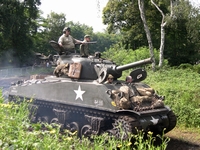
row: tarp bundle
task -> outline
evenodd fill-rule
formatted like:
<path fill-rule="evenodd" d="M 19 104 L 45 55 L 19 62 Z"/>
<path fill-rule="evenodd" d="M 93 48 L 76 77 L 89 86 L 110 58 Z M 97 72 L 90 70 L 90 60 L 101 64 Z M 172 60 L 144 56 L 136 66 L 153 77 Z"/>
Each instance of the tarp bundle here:
<path fill-rule="evenodd" d="M 157 96 L 153 88 L 139 88 L 133 89 L 136 87 L 132 87 L 125 85 L 122 86 L 118 89 L 120 90 L 110 90 L 108 93 L 114 102 L 116 106 L 120 108 L 121 109 L 132 109 L 136 111 L 147 110 L 151 109 L 160 108 L 164 107 L 164 104 L 162 100 L 159 96 Z"/>

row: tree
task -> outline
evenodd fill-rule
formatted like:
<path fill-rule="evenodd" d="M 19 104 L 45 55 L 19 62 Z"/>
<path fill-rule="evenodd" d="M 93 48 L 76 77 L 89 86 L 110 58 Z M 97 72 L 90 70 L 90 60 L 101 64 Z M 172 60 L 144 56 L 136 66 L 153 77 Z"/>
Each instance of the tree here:
<path fill-rule="evenodd" d="M 164 13 L 154 1 L 155 0 L 151 0 L 151 2 L 156 8 L 160 13 L 162 15 L 161 26 L 161 32 L 160 45 L 160 49 L 159 47 L 160 52 L 159 63 L 159 67 L 162 67 L 164 59 L 164 55 L 163 57 L 164 53 L 165 39 L 165 27 L 167 23 L 166 19 L 165 19 L 166 17 Z M 170 0 L 170 7 L 171 9 L 170 14 L 170 18 L 172 17 L 173 13 L 173 0 Z"/>
<path fill-rule="evenodd" d="M 32 38 L 30 37 L 36 33 L 36 24 L 35 19 L 37 19 L 38 15 L 38 10 L 37 6 L 41 5 L 40 0 L 8 0 L 2 0 L 0 6 L 0 43 L 4 43 L 0 46 L 0 55 L 2 56 L 7 52 L 12 52 L 12 55 L 10 55 L 10 58 L 1 57 L 1 63 L 7 61 L 7 63 L 11 64 L 12 65 L 17 65 L 22 66 L 25 62 L 26 64 L 28 63 L 28 59 L 31 54 L 32 43 Z"/>
<path fill-rule="evenodd" d="M 62 14 L 58 14 L 54 12 L 52 12 L 46 16 L 48 17 L 46 18 L 40 17 L 42 18 L 38 19 L 38 31 L 36 35 L 34 37 L 34 51 L 37 52 L 44 53 L 42 54 L 48 55 L 53 53 L 52 48 L 49 43 L 49 41 L 54 40 L 54 41 L 58 41 L 59 36 L 62 34 L 62 30 L 63 30 L 66 24 L 66 21 L 65 14 L 61 13 Z"/>
<path fill-rule="evenodd" d="M 84 40 L 84 36 L 87 34 L 91 35 L 92 37 L 93 33 L 93 28 L 88 26 L 84 24 L 81 24 L 78 22 L 75 23 L 71 21 L 69 22 L 68 23 L 67 21 L 66 26 L 71 27 L 71 33 L 73 37 L 80 40 Z"/>
<path fill-rule="evenodd" d="M 146 42 L 145 31 L 147 31 L 146 27 L 148 24 L 149 31 L 148 36 L 151 32 L 151 42 L 149 37 L 148 40 L 148 44 L 151 43 L 156 49 L 160 49 L 160 54 L 159 65 L 161 68 L 164 58 L 168 60 L 170 65 L 178 65 L 182 63 L 192 63 L 199 59 L 199 32 L 200 25 L 199 16 L 200 14 L 198 9 L 191 6 L 188 0 L 170 0 L 172 1 L 164 0 L 156 0 L 146 1 L 140 0 L 138 4 L 134 1 L 123 0 L 119 1 L 115 0 L 109 0 L 109 1 L 103 11 L 103 22 L 108 25 L 108 32 L 120 33 L 123 34 L 123 44 L 125 44 L 127 49 L 130 43 L 130 47 L 134 50 L 139 47 L 143 46 L 147 46 Z M 144 11 L 144 15 L 140 17 L 145 16 L 146 20 L 145 30 L 141 28 L 144 24 L 144 19 L 139 18 L 139 6 L 137 10 L 136 4 L 137 5 L 141 4 L 139 3 L 143 1 Z"/>
<path fill-rule="evenodd" d="M 97 44 L 94 44 L 90 46 L 90 48 L 92 51 L 92 53 L 94 53 L 98 51 L 99 52 L 103 52 L 108 49 L 113 45 L 121 41 L 121 37 L 122 38 L 120 34 L 108 34 L 107 32 L 103 33 L 98 32 L 98 33 L 93 34 L 92 39 L 92 40 L 97 41 Z"/>
<path fill-rule="evenodd" d="M 90 53 L 92 54 L 98 51 L 98 52 L 102 52 L 106 50 L 105 49 L 110 47 L 113 44 L 118 42 L 120 37 L 119 35 L 109 34 L 105 32 L 106 33 L 93 33 L 93 28 L 88 26 L 84 24 L 70 22 L 67 22 L 66 25 L 67 26 L 71 27 L 71 31 L 74 38 L 76 38 L 80 40 L 83 40 L 84 35 L 89 34 L 91 36 L 91 40 L 93 41 L 97 41 L 97 44 L 91 44 L 89 45 Z M 79 52 L 79 45 L 76 46 L 78 50 Z"/>
<path fill-rule="evenodd" d="M 151 36 L 151 34 L 148 26 L 147 23 L 145 15 L 144 6 L 144 0 L 138 0 L 138 2 L 141 18 L 143 22 L 144 26 L 144 27 L 146 34 L 149 46 L 150 54 L 150 55 L 152 59 L 152 68 L 155 72 L 155 59 L 153 51 L 153 46 Z"/>
<path fill-rule="evenodd" d="M 166 27 L 166 33 L 167 31 L 166 38 L 166 43 L 167 47 L 165 49 L 165 56 L 169 61 L 170 65 L 175 66 L 177 66 L 183 63 L 188 63 L 193 64 L 200 59 L 199 46 L 200 48 L 200 9 L 198 8 L 193 7 L 189 2 L 190 1 L 184 0 L 186 1 L 177 1 L 176 5 L 174 5 L 173 10 L 173 15 L 171 20 Z"/>
<path fill-rule="evenodd" d="M 109 0 L 106 6 L 103 10 L 103 23 L 108 25 L 107 29 L 108 31 L 108 33 L 121 33 L 123 36 L 122 42 L 126 45 L 126 48 L 130 47 L 134 49 L 135 49 L 145 44 L 145 43 L 143 40 L 144 36 L 145 38 L 145 33 L 143 29 L 141 27 L 142 23 L 140 18 L 139 15 L 139 11 L 138 6 L 136 3 L 132 2 L 129 0 L 124 0 L 120 1 L 114 0 Z"/>
<path fill-rule="evenodd" d="M 135 1 L 121 0 L 123 1 L 110 0 L 107 5 L 104 9 L 103 14 L 104 14 L 103 19 L 104 23 L 108 24 L 108 31 L 111 32 L 118 32 L 122 34 L 124 38 L 123 38 L 122 42 L 126 45 L 126 48 L 131 48 L 134 50 L 142 46 L 146 46 L 147 40 L 149 47 L 150 51 L 150 55 L 153 61 L 152 66 L 153 70 L 155 70 L 155 60 L 153 50 L 153 42 L 150 30 L 153 31 L 154 35 L 153 39 L 157 39 L 158 38 L 157 34 L 158 30 L 156 30 L 157 25 L 158 24 L 154 25 L 150 21 L 158 23 L 154 20 L 156 18 L 155 15 L 156 14 L 154 10 L 150 8 L 152 6 L 149 6 L 147 1 L 140 1 L 138 0 L 138 3 Z M 145 6 L 147 6 L 148 10 L 144 10 Z M 146 15 L 148 19 L 147 21 L 146 19 Z M 141 26 L 145 26 L 142 29 Z M 155 45 L 157 45 L 157 42 L 155 42 Z"/>
<path fill-rule="evenodd" d="M 71 29 L 71 35 L 75 38 L 79 40 L 84 40 L 84 36 L 88 33 L 91 37 L 92 42 L 93 41 L 97 41 L 97 44 L 91 44 L 90 47 L 90 53 L 92 54 L 97 51 L 102 52 L 107 48 L 114 43 L 116 43 L 119 36 L 115 35 L 110 35 L 107 33 L 93 33 L 93 28 L 84 24 L 80 24 L 79 22 L 74 23 L 76 22 L 69 21 L 71 22 L 66 22 L 67 19 L 64 13 L 58 14 L 54 12 L 52 12 L 46 17 L 48 18 L 42 18 L 38 19 L 38 32 L 35 37 L 34 35 L 35 43 L 35 52 L 39 52 L 45 54 L 46 56 L 50 54 L 56 54 L 56 52 L 51 46 L 49 43 L 50 40 L 53 40 L 57 42 L 59 37 L 63 34 L 62 32 L 65 26 L 66 27 L 70 27 Z M 78 53 L 79 51 L 79 45 L 74 45 L 77 47 L 75 47 Z"/>
<path fill-rule="evenodd" d="M 143 27 L 143 23 L 140 16 L 140 13 L 137 1 L 131 0 L 123 0 L 119 1 L 115 0 L 109 0 L 106 6 L 103 10 L 103 23 L 108 25 L 107 29 L 109 33 L 121 33 L 123 37 L 122 41 L 126 46 L 126 48 L 131 48 L 134 50 L 140 47 L 144 46 L 148 46 L 148 43 L 146 39 L 146 35 L 145 31 Z M 148 1 L 144 1 L 145 14 L 150 32 L 152 33 L 151 35 L 153 44 L 156 49 L 159 45 L 157 41 L 158 40 L 159 40 L 160 31 L 158 29 L 160 26 L 160 22 L 161 16 L 157 15 L 157 11 L 151 4 L 150 6 Z"/>

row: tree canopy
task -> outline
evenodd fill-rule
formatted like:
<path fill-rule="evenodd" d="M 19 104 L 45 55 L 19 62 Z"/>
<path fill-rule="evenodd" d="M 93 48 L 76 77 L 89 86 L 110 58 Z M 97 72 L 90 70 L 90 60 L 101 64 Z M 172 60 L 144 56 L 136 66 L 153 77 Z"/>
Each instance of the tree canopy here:
<path fill-rule="evenodd" d="M 40 0 L 3 0 L 0 5 L 0 62 L 1 66 L 8 65 L 17 66 L 31 65 L 34 63 L 32 58 L 34 57 L 34 53 L 37 52 L 47 55 L 56 53 L 49 43 L 50 40 L 58 41 L 58 37 L 62 35 L 63 28 L 67 26 L 71 27 L 71 32 L 73 37 L 80 40 L 83 40 L 85 34 L 90 34 L 93 40 L 98 41 L 98 45 L 91 45 L 90 49 L 92 53 L 96 51 L 104 51 L 105 47 L 109 47 L 116 40 L 115 35 L 110 35 L 107 33 L 103 34 L 99 33 L 94 33 L 93 28 L 84 24 L 77 23 L 70 21 L 71 22 L 66 22 L 67 19 L 64 13 L 59 14 L 52 12 L 48 14 L 46 18 L 42 17 L 42 12 L 39 8 L 40 3 L 41 4 Z M 77 45 L 77 49 L 79 49 L 79 45 Z"/>
<path fill-rule="evenodd" d="M 64 13 L 59 14 L 52 12 L 45 18 L 43 17 L 39 7 L 41 3 L 40 0 L 2 0 L 0 6 L 0 65 L 3 66 L 7 64 L 16 66 L 31 65 L 34 52 L 39 52 L 47 55 L 56 53 L 50 45 L 48 41 L 52 40 L 57 41 L 62 32 L 63 28 L 67 26 L 71 27 L 71 33 L 74 38 L 82 40 L 85 34 L 91 35 L 91 41 L 97 41 L 97 44 L 93 44 L 90 46 L 91 54 L 97 51 L 103 52 L 113 47 L 118 48 L 120 44 L 123 49 L 132 50 L 136 50 L 148 46 L 147 36 L 146 35 L 143 22 L 140 16 L 140 11 L 138 5 L 138 1 L 131 0 L 109 0 L 103 11 L 103 22 L 108 25 L 107 31 L 94 33 L 92 27 L 78 22 L 66 22 L 67 19 Z M 164 58 L 168 60 L 170 65 L 179 65 L 182 63 L 189 63 L 193 64 L 200 59 L 199 53 L 200 41 L 200 9 L 191 5 L 188 0 L 173 0 L 173 16 L 169 18 L 170 12 L 170 2 L 167 0 L 154 0 L 154 1 L 166 16 L 164 21 L 167 22 L 165 29 L 165 37 Z M 151 34 L 153 48 L 158 50 L 160 46 L 161 32 L 160 26 L 163 18 L 161 14 L 150 1 L 143 0 L 144 4 L 144 11 L 147 25 Z M 118 46 L 111 46 L 117 43 Z"/>
<path fill-rule="evenodd" d="M 199 19 L 200 13 L 199 9 L 194 7 L 190 4 L 188 0 L 174 0 L 174 15 L 170 21 L 168 17 L 164 18 L 169 21 L 166 27 L 166 41 L 164 58 L 169 60 L 170 65 L 178 65 L 182 63 L 193 63 L 199 59 L 199 43 L 200 33 L 199 26 L 200 21 Z M 148 45 L 144 30 L 142 21 L 139 14 L 138 4 L 137 1 L 121 0 L 122 1 L 113 0 L 109 0 L 109 1 L 103 11 L 103 22 L 108 25 L 108 33 L 121 33 L 123 37 L 122 41 L 127 47 L 127 49 L 129 45 L 133 50 L 137 49 L 142 46 L 146 46 Z M 160 35 L 161 33 L 160 28 L 162 16 L 158 10 L 148 1 L 144 1 L 145 13 L 147 23 L 151 33 L 153 45 L 157 50 L 160 45 Z M 161 10 L 169 17 L 170 11 L 170 2 L 167 0 L 155 0 Z"/>
<path fill-rule="evenodd" d="M 30 55 L 31 51 L 27 50 L 30 46 L 31 48 L 33 43 L 32 44 L 31 36 L 35 34 L 37 31 L 36 32 L 37 27 L 36 20 L 38 16 L 38 10 L 37 6 L 41 5 L 40 0 L 26 0 L 22 1 L 16 0 L 3 0 L 0 5 L 0 43 L 2 43 L 0 46 L 0 56 L 4 56 L 8 51 L 13 53 L 11 57 L 7 59 L 8 62 L 3 61 L 6 63 L 10 62 L 14 64 L 17 63 L 21 65 L 22 65 L 22 62 L 26 62 L 28 57 L 26 56 Z M 15 57 L 15 59 L 12 58 Z"/>

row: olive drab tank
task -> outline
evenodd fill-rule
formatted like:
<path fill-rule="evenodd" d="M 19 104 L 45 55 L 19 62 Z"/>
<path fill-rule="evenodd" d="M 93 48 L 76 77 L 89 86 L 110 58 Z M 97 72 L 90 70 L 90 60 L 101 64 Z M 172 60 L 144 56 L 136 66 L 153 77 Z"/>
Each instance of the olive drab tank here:
<path fill-rule="evenodd" d="M 151 59 L 149 58 L 121 66 L 118 66 L 113 62 L 100 57 L 100 53 L 96 53 L 95 56 L 83 57 L 75 53 L 72 54 L 60 53 L 62 50 L 56 42 L 50 40 L 50 43 L 55 50 L 60 54 L 57 62 L 57 66 L 54 71 L 54 74 L 41 78 L 37 77 L 21 82 L 14 84 L 10 87 L 9 96 L 10 101 L 14 100 L 18 98 L 25 99 L 33 99 L 33 103 L 31 106 L 37 110 L 32 118 L 33 122 L 43 121 L 49 123 L 59 123 L 62 128 L 72 131 L 77 131 L 79 136 L 90 136 L 93 134 L 98 135 L 107 132 L 119 138 L 126 138 L 129 132 L 135 134 L 138 130 L 142 130 L 145 132 L 151 131 L 157 134 L 167 133 L 175 127 L 176 123 L 176 117 L 172 110 L 167 106 L 165 106 L 163 101 L 164 97 L 157 95 L 153 89 L 140 81 L 144 80 L 147 76 L 145 69 L 135 69 L 129 74 L 133 77 L 133 82 L 128 84 L 123 81 L 117 80 L 122 76 L 122 72 L 125 70 L 151 63 Z M 114 79 L 112 84 L 104 84 L 108 75 L 112 75 Z"/>

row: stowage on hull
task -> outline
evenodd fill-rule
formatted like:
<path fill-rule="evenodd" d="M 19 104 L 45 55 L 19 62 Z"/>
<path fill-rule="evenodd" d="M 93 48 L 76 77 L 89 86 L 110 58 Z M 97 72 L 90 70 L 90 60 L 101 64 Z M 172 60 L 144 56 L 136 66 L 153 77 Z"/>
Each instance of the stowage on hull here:
<path fill-rule="evenodd" d="M 107 132 L 119 138 L 126 138 L 129 132 L 135 134 L 138 130 L 142 130 L 146 132 L 151 131 L 157 134 L 162 134 L 163 129 L 165 133 L 173 129 L 176 124 L 176 117 L 169 107 L 164 106 L 163 102 L 155 103 L 158 102 L 160 97 L 153 97 L 158 100 L 147 100 L 148 98 L 143 101 L 139 98 L 142 96 L 134 91 L 142 87 L 149 88 L 148 86 L 142 83 L 135 83 L 131 85 L 127 85 L 122 82 L 119 82 L 115 84 L 100 84 L 95 80 L 91 81 L 85 80 L 76 80 L 69 78 L 58 78 L 54 76 L 50 76 L 43 79 L 32 79 L 11 87 L 9 94 L 9 99 L 12 100 L 19 98 L 33 99 L 32 108 L 36 108 L 36 114 L 31 118 L 33 122 L 43 121 L 50 123 L 57 123 L 61 124 L 62 128 L 67 129 L 73 132 L 78 131 L 78 136 L 89 136 L 92 134 L 98 135 L 102 133 Z"/>

